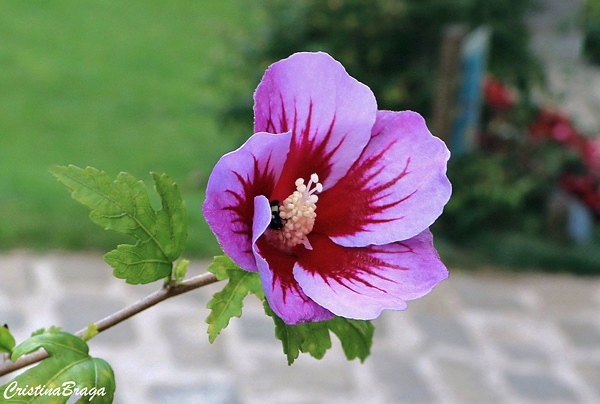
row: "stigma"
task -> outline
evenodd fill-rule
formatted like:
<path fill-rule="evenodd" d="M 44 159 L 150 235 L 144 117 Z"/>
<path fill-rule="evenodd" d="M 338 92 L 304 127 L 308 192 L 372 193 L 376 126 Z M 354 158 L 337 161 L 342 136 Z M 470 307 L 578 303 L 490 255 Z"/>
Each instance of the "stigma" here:
<path fill-rule="evenodd" d="M 293 193 L 284 200 L 279 207 L 279 214 L 282 226 L 277 235 L 278 241 L 283 248 L 287 250 L 299 244 L 303 244 L 307 249 L 312 250 L 307 236 L 313 229 L 316 217 L 316 204 L 318 201 L 318 196 L 314 193 L 322 192 L 323 187 L 317 174 L 311 174 L 308 184 L 305 184 L 303 178 L 299 178 L 295 181 L 296 189 Z"/>

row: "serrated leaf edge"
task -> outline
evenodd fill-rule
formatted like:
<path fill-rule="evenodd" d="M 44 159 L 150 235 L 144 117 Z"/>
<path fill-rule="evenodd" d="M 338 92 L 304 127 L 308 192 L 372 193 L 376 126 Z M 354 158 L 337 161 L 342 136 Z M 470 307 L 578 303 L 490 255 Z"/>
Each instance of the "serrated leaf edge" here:
<path fill-rule="evenodd" d="M 61 184 L 63 182 L 56 176 L 52 170 L 53 167 L 62 168 L 66 168 L 65 172 L 60 174 L 67 177 L 73 181 L 90 190 L 104 197 L 111 202 L 118 206 L 143 229 L 144 232 L 151 238 L 155 245 L 157 245 L 164 257 L 168 260 L 168 256 L 163 247 L 149 230 L 138 220 L 136 216 L 129 212 L 124 206 L 105 194 L 91 187 L 68 174 L 68 169 L 70 168 L 80 170 L 82 171 L 95 170 L 101 174 L 99 175 L 105 175 L 110 178 L 105 171 L 101 171 L 93 167 L 87 167 L 83 169 L 74 165 L 66 166 L 55 166 L 51 167 L 51 172 Z M 138 180 L 130 174 L 125 172 L 120 172 L 117 177 L 117 181 L 122 176 L 129 176 L 138 183 L 141 183 L 147 191 L 146 186 L 142 180 Z M 110 186 L 114 188 L 115 183 L 116 185 L 116 180 L 110 181 Z M 140 240 L 130 235 L 131 234 L 122 233 L 130 236 L 141 242 Z M 94 208 L 91 208 L 93 212 L 98 210 Z M 167 261 L 165 262 L 171 263 L 171 261 Z M 116 188 L 115 191 L 119 191 Z"/>
<path fill-rule="evenodd" d="M 254 276 L 252 275 L 256 273 L 245 271 L 246 272 L 240 280 L 233 289 L 229 299 L 226 302 L 225 308 L 222 312 L 222 313 L 226 312 L 226 308 L 229 308 L 234 296 L 235 296 L 238 289 L 242 284 L 244 279 L 249 276 Z M 213 337 L 209 331 L 209 342 L 212 343 L 214 342 L 221 331 L 229 325 L 229 320 L 233 317 L 240 318 L 242 313 L 238 315 L 234 316 L 229 316 L 226 322 L 225 326 L 221 327 L 217 334 Z M 215 324 L 219 320 L 223 317 L 221 313 L 215 321 L 209 323 L 208 319 L 214 312 L 211 308 L 211 312 L 207 318 L 207 323 L 209 324 L 209 328 Z M 247 292 L 243 296 L 240 302 L 240 309 L 243 309 L 243 301 L 248 294 L 253 293 L 247 288 Z M 223 292 L 227 286 L 228 287 L 230 283 L 229 283 L 219 292 L 216 294 Z M 214 300 L 214 294 L 212 299 L 208 302 L 208 306 Z"/>

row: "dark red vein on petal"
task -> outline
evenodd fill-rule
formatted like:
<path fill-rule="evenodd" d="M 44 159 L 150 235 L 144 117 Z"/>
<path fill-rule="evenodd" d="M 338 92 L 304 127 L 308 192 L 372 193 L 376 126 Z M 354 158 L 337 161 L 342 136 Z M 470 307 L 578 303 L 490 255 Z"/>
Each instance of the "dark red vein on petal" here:
<path fill-rule="evenodd" d="M 318 206 L 317 216 L 314 231 L 326 234 L 331 237 L 350 235 L 366 230 L 369 225 L 389 222 L 402 219 L 402 216 L 391 218 L 376 218 L 384 212 L 404 202 L 414 195 L 419 189 L 414 190 L 407 195 L 399 197 L 386 203 L 379 203 L 383 200 L 393 195 L 393 187 L 401 180 L 409 174 L 410 156 L 407 160 L 401 173 L 385 182 L 375 186 L 374 181 L 388 168 L 381 161 L 389 150 L 393 147 L 395 142 L 392 142 L 377 154 L 353 166 L 347 176 L 343 177 L 334 187 L 321 194 Z"/>
<path fill-rule="evenodd" d="M 235 216 L 231 223 L 237 223 L 239 227 L 232 231 L 236 234 L 246 235 L 250 240 L 252 237 L 252 227 L 254 212 L 254 196 L 263 195 L 270 198 L 275 182 L 275 175 L 273 171 L 270 167 L 271 161 L 271 156 L 270 154 L 262 171 L 257 158 L 253 154 L 253 166 L 252 171 L 248 173 L 246 178 L 238 172 L 232 171 L 241 185 L 241 192 L 237 192 L 232 189 L 228 189 L 224 192 L 233 196 L 235 201 L 233 204 L 223 207 L 222 210 L 233 212 Z"/>
<path fill-rule="evenodd" d="M 278 184 L 274 191 L 274 198 L 279 199 L 284 199 L 292 193 L 295 188 L 294 183 L 296 179 L 301 178 L 308 180 L 311 174 L 316 173 L 320 176 L 320 182 L 325 182 L 331 173 L 332 167 L 332 158 L 339 150 L 346 139 L 346 135 L 329 151 L 326 150 L 332 140 L 333 132 L 336 120 L 336 116 L 334 115 L 325 133 L 321 135 L 320 128 L 314 128 L 313 117 L 313 110 L 314 106 L 311 99 L 309 106 L 308 113 L 304 125 L 300 125 L 297 108 L 295 104 L 294 118 L 292 125 L 292 138 L 287 160 Z"/>
<path fill-rule="evenodd" d="M 258 249 L 261 255 L 267 262 L 273 274 L 273 278 L 271 288 L 275 290 L 278 281 L 282 292 L 282 297 L 284 304 L 286 300 L 287 293 L 292 293 L 302 298 L 303 301 L 307 302 L 310 300 L 303 292 L 293 275 L 293 268 L 296 262 L 296 257 L 282 252 L 274 248 L 266 242 L 265 237 L 261 237 L 257 242 Z"/>
<path fill-rule="evenodd" d="M 285 107 L 285 104 L 283 98 L 283 96 L 280 92 L 281 110 L 280 125 L 279 132 L 276 133 L 282 133 L 287 132 L 290 130 L 289 129 Z"/>
<path fill-rule="evenodd" d="M 328 237 L 320 235 L 313 235 L 310 239 L 314 251 L 307 251 L 299 256 L 298 263 L 310 274 L 320 276 L 329 287 L 335 282 L 356 293 L 360 293 L 355 287 L 361 284 L 367 287 L 375 289 L 385 293 L 386 291 L 374 285 L 365 278 L 370 277 L 375 277 L 388 282 L 396 282 L 384 275 L 386 270 L 408 270 L 408 268 L 389 263 L 375 256 L 375 254 L 384 252 L 371 247 L 359 248 L 343 247 L 332 242 Z"/>

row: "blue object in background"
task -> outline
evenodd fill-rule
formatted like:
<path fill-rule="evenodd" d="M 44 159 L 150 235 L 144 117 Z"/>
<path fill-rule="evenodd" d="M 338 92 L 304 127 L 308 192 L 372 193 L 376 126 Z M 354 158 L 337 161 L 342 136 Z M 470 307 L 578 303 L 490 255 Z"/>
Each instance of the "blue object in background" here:
<path fill-rule="evenodd" d="M 592 232 L 594 224 L 594 219 L 591 210 L 578 199 L 574 197 L 570 196 L 567 200 L 567 233 L 572 240 L 579 245 L 592 243 Z"/>
<path fill-rule="evenodd" d="M 477 131 L 480 118 L 482 98 L 482 80 L 486 70 L 491 32 L 490 28 L 483 26 L 478 28 L 466 36 L 463 42 L 461 59 L 462 63 L 462 75 L 454 128 L 451 135 L 450 148 L 453 155 L 458 156 L 463 155 L 475 147 L 477 140 Z"/>

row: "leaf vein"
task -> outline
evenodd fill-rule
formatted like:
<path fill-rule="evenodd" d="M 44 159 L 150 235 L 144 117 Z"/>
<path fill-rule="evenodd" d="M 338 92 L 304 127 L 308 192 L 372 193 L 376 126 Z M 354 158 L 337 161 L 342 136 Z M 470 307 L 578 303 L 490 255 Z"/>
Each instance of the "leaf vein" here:
<path fill-rule="evenodd" d="M 137 215 L 133 214 L 124 206 L 116 200 L 104 193 L 99 190 L 92 187 L 68 174 L 64 174 L 65 176 L 78 183 L 82 186 L 98 194 L 112 203 L 116 205 L 122 209 L 124 213 L 133 219 L 138 225 L 152 240 L 157 246 L 165 257 L 165 258 L 169 258 L 167 254 L 160 242 L 154 236 L 143 224 L 137 217 Z M 93 181 L 96 183 L 96 188 L 98 188 L 96 180 Z M 134 204 L 135 207 L 135 201 Z"/>

